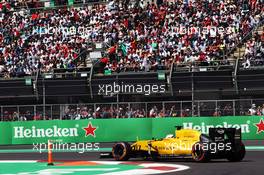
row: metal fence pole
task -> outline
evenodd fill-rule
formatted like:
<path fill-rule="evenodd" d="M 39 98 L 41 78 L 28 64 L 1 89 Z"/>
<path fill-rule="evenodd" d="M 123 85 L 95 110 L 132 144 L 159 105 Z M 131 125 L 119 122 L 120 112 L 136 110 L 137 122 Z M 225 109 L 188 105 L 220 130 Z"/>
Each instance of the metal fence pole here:
<path fill-rule="evenodd" d="M 197 106 L 198 114 L 197 114 L 199 118 L 200 116 L 200 102 L 199 100 L 197 105 L 199 106 Z"/>
<path fill-rule="evenodd" d="M 220 111 L 221 109 L 220 108 L 218 109 L 218 100 L 216 100 L 215 103 L 215 109 L 218 114 L 218 110 Z M 221 116 L 221 113 L 220 114 Z"/>
<path fill-rule="evenodd" d="M 117 109 L 119 109 L 119 94 L 118 92 L 116 98 L 117 96 Z"/>
<path fill-rule="evenodd" d="M 145 104 L 145 109 L 146 117 L 148 117 L 147 104 L 146 102 Z"/>
<path fill-rule="evenodd" d="M 17 106 L 17 113 L 19 117 L 20 115 L 20 113 L 19 106 Z M 13 115 L 13 117 L 14 117 L 14 116 Z"/>
<path fill-rule="evenodd" d="M 233 116 L 236 116 L 235 104 L 235 100 L 233 100 Z"/>
<path fill-rule="evenodd" d="M 60 115 L 60 119 L 61 121 L 63 117 L 62 116 L 64 115 L 65 107 L 63 105 L 59 105 L 60 112 L 59 110 Z"/>
<path fill-rule="evenodd" d="M 193 69 L 191 69 L 192 73 L 191 72 L 191 77 L 192 85 L 191 83 L 192 87 L 191 86 L 192 94 L 192 104 L 191 111 L 192 109 L 191 113 L 192 117 L 194 116 L 194 108 L 195 98 L 195 94 L 194 90 L 195 92 L 194 79 L 194 67 L 193 64 L 191 68 Z"/>
<path fill-rule="evenodd" d="M 1 106 L 1 121 L 5 121 L 3 119 L 3 106 Z"/>
<path fill-rule="evenodd" d="M 181 100 L 180 107 L 180 116 L 182 116 L 183 112 L 183 108 L 182 110 L 183 106 L 182 102 Z"/>
<path fill-rule="evenodd" d="M 34 116 L 38 115 L 37 114 L 36 109 L 36 105 L 33 106 L 34 110 Z"/>
<path fill-rule="evenodd" d="M 51 112 L 51 120 L 53 120 L 53 105 L 50 106 L 50 112 L 51 110 L 50 114 Z"/>
<path fill-rule="evenodd" d="M 42 79 L 43 93 L 43 97 L 42 95 L 43 103 L 43 115 L 45 119 L 46 117 L 46 108 L 45 110 L 46 106 L 46 98 L 45 100 L 46 96 L 45 89 L 44 78 Z"/>
<path fill-rule="evenodd" d="M 76 110 L 76 114 L 75 118 L 77 118 L 79 115 L 79 105 L 77 103 Z"/>

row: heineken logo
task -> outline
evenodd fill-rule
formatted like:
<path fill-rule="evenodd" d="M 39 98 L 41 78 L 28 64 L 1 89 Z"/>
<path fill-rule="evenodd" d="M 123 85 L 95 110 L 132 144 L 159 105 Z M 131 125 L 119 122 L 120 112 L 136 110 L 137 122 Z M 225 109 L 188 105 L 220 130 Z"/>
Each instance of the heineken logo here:
<path fill-rule="evenodd" d="M 16 127 L 14 127 L 14 138 L 33 138 L 52 137 L 74 137 L 78 136 L 78 133 L 77 128 L 61 128 L 56 125 L 51 126 L 53 127 L 47 128 L 35 128 L 37 127 L 33 125 L 31 128 L 26 128 L 22 126 Z"/>
<path fill-rule="evenodd" d="M 94 137 L 96 137 L 95 134 L 95 130 L 99 127 L 93 127 L 91 122 L 89 122 L 88 126 L 83 128 L 84 131 L 85 129 L 85 137 L 89 136 L 90 135 Z"/>
<path fill-rule="evenodd" d="M 74 127 L 70 128 L 63 128 L 59 127 L 56 125 L 54 125 L 48 128 L 38 128 L 34 125 L 30 127 L 32 128 L 26 128 L 23 126 L 15 126 L 14 129 L 14 138 L 41 138 L 48 137 L 46 138 L 55 137 L 59 137 L 57 138 L 64 137 L 77 137 L 79 136 L 78 131 L 79 124 Z M 81 128 L 85 131 L 85 137 L 91 136 L 95 137 L 95 132 L 98 127 L 94 127 L 90 121 L 88 125 L 89 126 Z"/>
<path fill-rule="evenodd" d="M 257 128 L 257 134 L 261 134 L 259 133 L 264 132 L 264 124 L 263 119 L 260 119 L 259 123 L 255 123 L 255 125 Z"/>
<path fill-rule="evenodd" d="M 191 122 L 185 123 L 187 122 L 183 123 L 183 128 L 186 129 L 192 129 L 199 130 L 203 133 L 209 133 L 209 128 L 235 128 L 239 129 L 240 128 L 242 133 L 250 133 L 250 128 L 249 126 L 250 122 L 248 119 L 247 123 L 241 124 L 230 124 L 227 122 L 223 122 L 222 124 L 212 125 L 208 124 L 207 126 L 203 121 L 200 125 L 195 125 Z"/>

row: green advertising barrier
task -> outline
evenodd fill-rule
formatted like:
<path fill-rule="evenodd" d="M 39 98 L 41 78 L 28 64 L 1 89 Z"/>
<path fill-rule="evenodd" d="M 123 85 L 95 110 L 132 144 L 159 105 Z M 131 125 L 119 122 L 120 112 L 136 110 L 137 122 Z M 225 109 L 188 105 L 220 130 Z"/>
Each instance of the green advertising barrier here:
<path fill-rule="evenodd" d="M 108 142 L 122 140 L 127 141 L 136 140 L 136 136 L 139 136 L 143 139 L 147 139 L 151 137 L 151 130 L 152 126 L 151 120 L 146 118 L 141 120 L 133 119 L 104 119 L 90 120 L 58 121 L 43 121 L 21 122 L 12 122 L 10 132 L 12 135 L 12 140 L 11 144 L 23 144 L 42 143 L 46 143 L 48 139 L 55 140 L 59 140 L 65 143 L 69 143 L 88 142 Z M 87 128 L 87 131 L 84 129 Z"/>
<path fill-rule="evenodd" d="M 161 138 L 165 135 L 170 133 L 174 133 L 175 129 L 175 126 L 182 126 L 186 129 L 194 129 L 199 130 L 203 133 L 208 134 L 209 128 L 213 127 L 236 128 L 241 128 L 242 135 L 242 139 L 247 140 L 257 140 L 264 139 L 264 117 L 258 116 L 230 116 L 228 117 L 201 117 L 193 118 L 195 117 L 189 118 L 171 118 L 163 119 L 161 118 L 153 119 L 152 127 L 152 135 L 157 138 Z"/>
<path fill-rule="evenodd" d="M 47 139 L 56 140 L 66 143 L 91 142 L 104 142 L 127 141 L 134 141 L 137 139 L 163 138 L 168 134 L 175 133 L 175 126 L 182 126 L 185 128 L 201 130 L 204 133 L 208 133 L 209 127 L 230 127 L 241 128 L 243 139 L 252 140 L 257 140 L 264 139 L 264 117 L 254 116 L 238 116 L 236 117 L 205 117 L 175 118 L 152 118 L 130 119 L 107 119 L 85 120 L 62 120 L 64 121 L 56 120 L 43 121 L 11 122 L 0 122 L 0 129 L 1 134 L 0 139 L 0 145 L 19 144 L 47 143 Z"/>
<path fill-rule="evenodd" d="M 0 122 L 0 145 L 12 144 L 12 133 L 11 122 Z"/>

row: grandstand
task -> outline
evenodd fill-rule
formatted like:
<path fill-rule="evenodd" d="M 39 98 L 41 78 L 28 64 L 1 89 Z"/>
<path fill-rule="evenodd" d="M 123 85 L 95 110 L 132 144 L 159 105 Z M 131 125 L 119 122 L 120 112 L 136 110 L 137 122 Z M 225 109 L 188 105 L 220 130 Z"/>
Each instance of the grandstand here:
<path fill-rule="evenodd" d="M 264 101 L 263 77 L 264 73 L 264 18 L 263 0 L 223 0 L 219 1 L 201 0 L 172 0 L 144 1 L 140 0 L 116 1 L 77 1 L 73 0 L 65 1 L 46 0 L 42 1 L 10 1 L 0 1 L 0 89 L 1 121 L 18 120 L 63 119 L 98 118 L 130 118 L 179 116 L 177 117 L 200 116 L 264 115 L 263 105 Z M 135 87 L 141 86 L 141 92 Z M 117 85 L 121 86 L 116 90 Z"/>

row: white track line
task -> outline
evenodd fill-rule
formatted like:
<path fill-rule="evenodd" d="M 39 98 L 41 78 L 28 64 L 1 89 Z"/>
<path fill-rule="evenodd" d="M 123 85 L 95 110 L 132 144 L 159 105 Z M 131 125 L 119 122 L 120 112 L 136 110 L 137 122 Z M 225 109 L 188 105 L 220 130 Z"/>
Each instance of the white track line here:
<path fill-rule="evenodd" d="M 0 163 L 35 163 L 38 161 L 34 160 L 0 160 Z"/>

